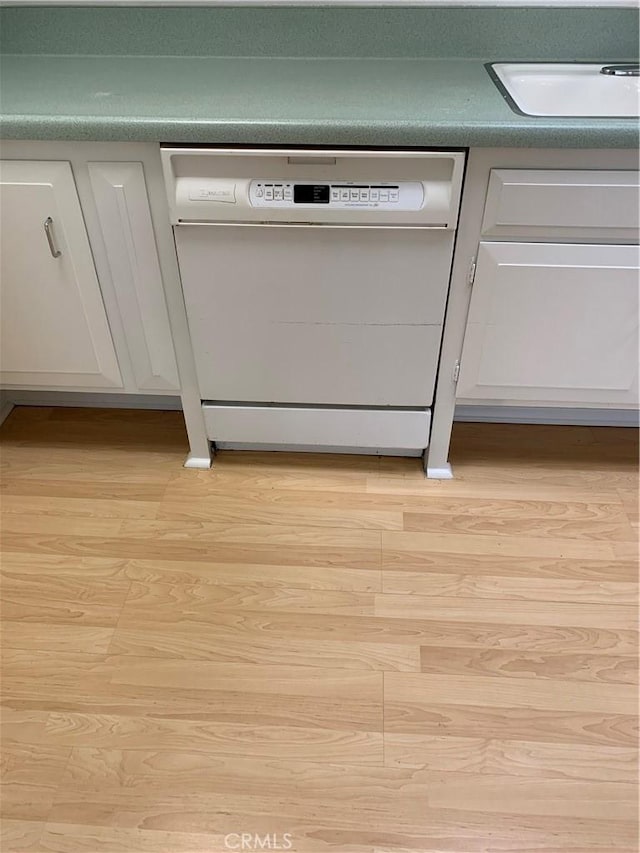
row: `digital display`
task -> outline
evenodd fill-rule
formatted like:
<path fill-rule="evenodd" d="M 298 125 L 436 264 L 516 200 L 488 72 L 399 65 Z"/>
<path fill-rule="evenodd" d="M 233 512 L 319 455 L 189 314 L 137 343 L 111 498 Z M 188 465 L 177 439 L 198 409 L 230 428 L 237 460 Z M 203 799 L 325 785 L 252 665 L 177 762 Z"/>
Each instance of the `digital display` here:
<path fill-rule="evenodd" d="M 329 204 L 330 200 L 330 185 L 308 184 L 302 185 L 294 184 L 294 204 Z"/>

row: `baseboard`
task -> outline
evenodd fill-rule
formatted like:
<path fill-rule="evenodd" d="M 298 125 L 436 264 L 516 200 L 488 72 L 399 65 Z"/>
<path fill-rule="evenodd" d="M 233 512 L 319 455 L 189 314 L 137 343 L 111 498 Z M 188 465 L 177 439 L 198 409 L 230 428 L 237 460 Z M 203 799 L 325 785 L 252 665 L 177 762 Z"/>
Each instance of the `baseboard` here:
<path fill-rule="evenodd" d="M 640 426 L 640 413 L 636 410 L 605 409 L 595 408 L 545 407 L 471 405 L 457 405 L 455 411 L 454 420 L 460 422 L 483 422 L 506 423 L 571 425 L 599 426 L 636 427 Z"/>
<path fill-rule="evenodd" d="M 0 425 L 4 422 L 13 409 L 15 404 L 9 400 L 0 397 Z"/>
<path fill-rule="evenodd" d="M 144 395 L 130 394 L 39 391 L 10 390 L 6 389 L 2 391 L 2 405 L 41 406 L 116 408 L 169 410 L 182 410 L 181 397 L 170 395 Z"/>
<path fill-rule="evenodd" d="M 460 422 L 479 422 L 636 427 L 640 427 L 640 412 L 636 410 L 558 407 L 539 407 L 484 405 L 457 405 L 454 420 Z M 48 406 L 147 409 L 164 410 L 182 410 L 181 397 L 170 395 L 153 395 L 15 390 L 5 389 L 0 392 L 0 424 L 9 415 L 14 406 Z M 406 452 L 387 448 L 372 451 L 383 454 L 413 455 Z M 320 448 L 287 446 L 287 450 L 310 450 L 321 452 Z M 260 449 L 286 449 L 281 446 L 263 444 Z M 358 448 L 346 448 L 341 452 L 358 453 Z M 335 453 L 339 449 L 327 446 L 324 451 Z M 234 444 L 239 450 L 242 444 Z M 246 444 L 242 449 L 250 449 Z"/>

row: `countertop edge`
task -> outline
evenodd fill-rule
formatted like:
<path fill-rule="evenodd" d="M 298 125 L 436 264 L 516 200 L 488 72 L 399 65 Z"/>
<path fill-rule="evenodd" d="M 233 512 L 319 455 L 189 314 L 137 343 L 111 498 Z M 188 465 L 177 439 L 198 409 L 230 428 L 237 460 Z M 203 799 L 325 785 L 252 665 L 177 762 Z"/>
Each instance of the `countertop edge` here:
<path fill-rule="evenodd" d="M 159 142 L 214 144 L 255 144 L 294 145 L 298 144 L 408 147 L 494 147 L 637 148 L 640 142 L 640 127 L 634 119 L 578 121 L 526 119 L 514 115 L 513 124 L 480 121 L 476 123 L 372 122 L 273 121 L 269 122 L 171 120 L 166 118 L 144 118 L 133 121 L 127 117 L 59 117 L 24 115 L 0 116 L 0 140 Z"/>

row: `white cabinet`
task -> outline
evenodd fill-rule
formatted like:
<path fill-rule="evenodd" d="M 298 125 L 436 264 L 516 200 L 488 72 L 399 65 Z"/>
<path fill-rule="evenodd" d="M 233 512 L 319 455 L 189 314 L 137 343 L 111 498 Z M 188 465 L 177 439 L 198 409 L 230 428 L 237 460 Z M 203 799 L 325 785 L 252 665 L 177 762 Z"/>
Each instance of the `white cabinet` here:
<path fill-rule="evenodd" d="M 640 183 L 638 171 L 631 169 L 494 168 L 490 171 L 457 390 L 457 402 L 497 406 L 629 409 L 638 405 L 638 211 L 640 207 Z M 608 154 L 603 162 L 617 159 Z"/>
<path fill-rule="evenodd" d="M 547 422 L 595 424 L 632 424 L 636 420 L 638 348 L 638 232 L 640 197 L 637 150 L 595 149 L 475 148 L 469 152 L 440 359 L 426 470 L 436 476 L 450 475 L 447 459 L 453 418 L 474 421 Z"/>
<path fill-rule="evenodd" d="M 458 386 L 459 400 L 537 405 L 579 405 L 589 407 L 630 408 L 638 404 L 638 338 L 639 252 L 637 246 L 558 243 L 482 242 L 479 248 Z"/>
<path fill-rule="evenodd" d="M 2 236 L 0 279 L 1 334 L 0 341 L 0 365 L 3 384 L 20 388 L 37 387 L 117 389 L 122 387 L 121 376 L 70 165 L 61 161 L 44 162 L 12 160 L 0 163 L 0 205 Z"/>

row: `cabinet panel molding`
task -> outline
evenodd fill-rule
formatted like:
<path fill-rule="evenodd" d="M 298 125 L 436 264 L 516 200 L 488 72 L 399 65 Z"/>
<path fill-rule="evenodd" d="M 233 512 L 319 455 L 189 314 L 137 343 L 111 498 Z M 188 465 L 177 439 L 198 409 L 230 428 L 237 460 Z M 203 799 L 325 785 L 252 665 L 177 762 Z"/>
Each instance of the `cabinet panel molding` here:
<path fill-rule="evenodd" d="M 479 399 L 489 403 L 526 401 L 532 404 L 559 403 L 626 408 L 638 405 L 638 355 L 639 249 L 634 246 L 504 243 L 480 243 L 457 394 L 460 401 Z"/>
<path fill-rule="evenodd" d="M 13 387 L 122 388 L 122 380 L 70 164 L 65 161 L 2 160 L 0 164 L 2 227 L 2 265 L 1 276 L 2 318 L 1 350 L 2 384 Z"/>
<path fill-rule="evenodd" d="M 139 390 L 178 390 L 179 383 L 171 333 L 164 295 L 162 278 L 148 200 L 142 162 L 89 162 L 88 168 L 108 262 L 130 354 L 136 383 Z"/>

